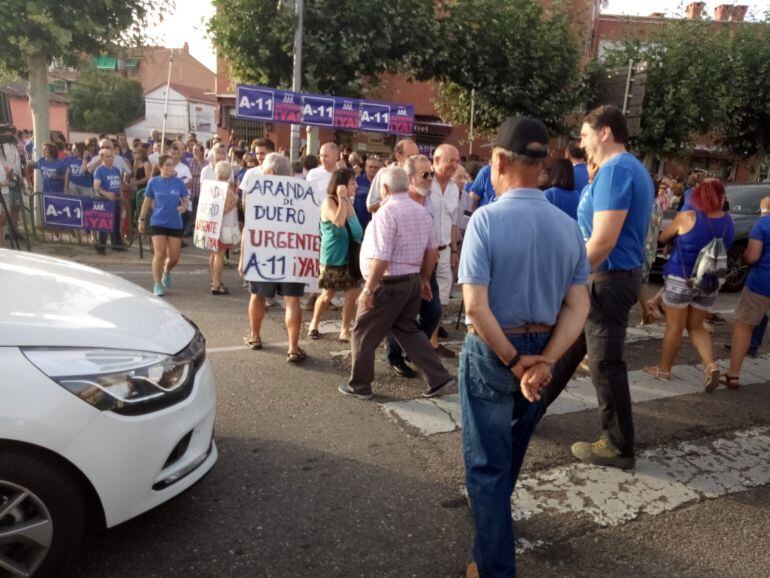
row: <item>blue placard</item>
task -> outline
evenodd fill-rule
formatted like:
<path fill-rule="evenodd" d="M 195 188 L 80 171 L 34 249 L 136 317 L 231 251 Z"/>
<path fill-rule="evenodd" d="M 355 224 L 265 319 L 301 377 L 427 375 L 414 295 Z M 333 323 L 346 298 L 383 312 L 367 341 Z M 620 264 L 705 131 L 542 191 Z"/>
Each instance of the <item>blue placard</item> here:
<path fill-rule="evenodd" d="M 275 91 L 267 89 L 257 88 L 251 88 L 239 85 L 237 89 L 237 93 L 238 109 L 239 115 L 258 120 L 270 121 L 274 119 L 275 99 Z"/>
<path fill-rule="evenodd" d="M 44 222 L 46 226 L 77 229 L 89 231 L 112 231 L 114 226 L 116 201 L 109 201 L 105 199 L 71 195 L 57 195 L 43 194 Z"/>
<path fill-rule="evenodd" d="M 334 125 L 335 98 L 305 95 L 302 98 L 302 123 L 330 127 Z"/>
<path fill-rule="evenodd" d="M 368 100 L 301 93 L 251 85 L 238 85 L 236 99 L 236 117 L 240 118 L 279 123 L 291 123 L 334 128 L 340 130 L 360 130 L 402 135 L 413 135 L 415 110 L 413 105 L 387 103 Z"/>
<path fill-rule="evenodd" d="M 83 216 L 83 199 L 77 197 L 44 195 L 43 197 L 44 217 L 44 224 L 59 227 L 64 227 L 84 229 Z"/>
<path fill-rule="evenodd" d="M 361 130 L 384 132 L 388 132 L 390 124 L 390 105 L 386 105 L 367 102 L 362 102 L 360 113 L 361 118 L 360 122 Z"/>

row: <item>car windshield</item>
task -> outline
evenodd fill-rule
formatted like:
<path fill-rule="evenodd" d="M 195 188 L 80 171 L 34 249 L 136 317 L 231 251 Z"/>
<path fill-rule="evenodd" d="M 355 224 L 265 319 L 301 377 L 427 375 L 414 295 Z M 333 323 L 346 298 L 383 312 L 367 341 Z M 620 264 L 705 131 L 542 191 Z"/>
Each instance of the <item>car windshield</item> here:
<path fill-rule="evenodd" d="M 753 186 L 726 187 L 727 196 L 730 204 L 730 211 L 735 214 L 754 215 L 758 215 L 760 211 L 760 202 L 763 197 L 770 195 L 770 185 L 757 185 Z"/>

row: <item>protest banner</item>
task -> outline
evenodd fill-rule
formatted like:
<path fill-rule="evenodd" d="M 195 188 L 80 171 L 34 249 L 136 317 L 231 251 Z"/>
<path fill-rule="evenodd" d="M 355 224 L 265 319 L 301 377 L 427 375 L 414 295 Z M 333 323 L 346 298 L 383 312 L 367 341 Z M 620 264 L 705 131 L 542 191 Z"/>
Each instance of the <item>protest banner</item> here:
<path fill-rule="evenodd" d="M 115 201 L 74 195 L 60 194 L 53 195 L 43 194 L 43 206 L 44 222 L 46 226 L 94 231 L 112 232 L 114 225 L 114 208 Z"/>
<path fill-rule="evenodd" d="M 314 190 L 311 182 L 292 177 L 264 175 L 258 178 L 251 190 L 244 190 L 245 214 L 243 253 L 244 278 L 250 281 L 306 283 L 306 292 L 318 292 L 317 279 L 319 272 L 320 233 L 319 229 L 322 194 Z"/>
<path fill-rule="evenodd" d="M 202 180 L 200 188 L 200 193 L 196 217 L 194 235 L 194 245 L 199 248 L 215 252 L 219 250 L 222 222 L 227 192 L 229 184 L 228 182 L 209 180 Z"/>

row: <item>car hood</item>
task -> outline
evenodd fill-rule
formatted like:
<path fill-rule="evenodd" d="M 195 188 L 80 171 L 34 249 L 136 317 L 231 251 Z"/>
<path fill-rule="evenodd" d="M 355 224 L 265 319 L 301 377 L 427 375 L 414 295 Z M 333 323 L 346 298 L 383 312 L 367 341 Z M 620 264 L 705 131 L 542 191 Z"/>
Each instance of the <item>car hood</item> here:
<path fill-rule="evenodd" d="M 134 284 L 115 275 L 73 262 L 19 251 L 0 250 L 0 346 L 94 347 L 128 349 L 173 354 L 183 349 L 192 339 L 196 330 L 176 309 Z"/>

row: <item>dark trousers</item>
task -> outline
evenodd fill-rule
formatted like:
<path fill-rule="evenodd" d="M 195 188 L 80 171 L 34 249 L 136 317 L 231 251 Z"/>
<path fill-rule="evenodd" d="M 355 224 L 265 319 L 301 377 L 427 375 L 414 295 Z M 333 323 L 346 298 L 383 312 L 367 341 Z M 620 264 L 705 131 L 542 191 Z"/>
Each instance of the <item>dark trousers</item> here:
<path fill-rule="evenodd" d="M 121 229 L 121 221 L 122 211 L 120 199 L 117 199 L 114 203 L 114 212 L 113 210 L 114 222 L 113 231 L 111 235 L 111 243 L 113 247 L 123 245 L 123 241 Z M 108 232 L 99 232 L 97 244 L 97 248 L 101 249 L 105 249 L 108 236 Z"/>
<path fill-rule="evenodd" d="M 371 393 L 371 384 L 374 378 L 375 351 L 387 334 L 391 332 L 412 360 L 423 373 L 430 387 L 437 388 L 452 379 L 433 349 L 427 336 L 417 327 L 417 318 L 421 301 L 422 281 L 419 273 L 392 279 L 385 278 L 373 295 L 374 307 L 358 315 L 352 334 L 352 367 L 349 385 L 357 393 Z"/>
<path fill-rule="evenodd" d="M 589 281 L 591 308 L 584 333 L 555 366 L 553 379 L 546 391 L 546 404 L 552 403 L 565 387 L 587 352 L 588 364 L 592 381 L 597 393 L 603 435 L 625 456 L 634 456 L 634 429 L 627 368 L 624 358 L 624 349 L 630 309 L 636 301 L 641 285 L 641 275 L 637 270 L 605 279 Z"/>
<path fill-rule="evenodd" d="M 430 339 L 441 318 L 441 304 L 435 270 L 430 279 L 430 284 L 433 297 L 432 301 L 421 300 L 418 322 L 418 326 Z M 389 364 L 396 365 L 403 362 L 403 350 L 391 333 L 387 335 L 387 357 Z"/>
<path fill-rule="evenodd" d="M 189 237 L 194 234 L 195 221 L 197 212 L 198 198 L 190 199 L 191 211 L 187 211 L 182 215 L 183 223 L 183 237 Z"/>

